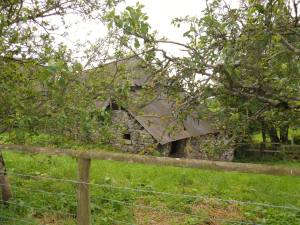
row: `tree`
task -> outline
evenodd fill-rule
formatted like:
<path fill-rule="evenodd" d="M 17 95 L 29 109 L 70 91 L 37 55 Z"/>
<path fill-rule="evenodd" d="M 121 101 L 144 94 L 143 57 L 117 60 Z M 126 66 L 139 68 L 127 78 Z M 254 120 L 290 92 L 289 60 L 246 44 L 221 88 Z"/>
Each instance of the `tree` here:
<path fill-rule="evenodd" d="M 63 45 L 55 43 L 53 33 L 58 28 L 50 22 L 52 18 L 61 19 L 61 25 L 65 24 L 64 16 L 71 13 L 84 17 L 101 19 L 107 9 L 112 7 L 120 1 L 116 0 L 105 0 L 101 1 L 93 0 L 41 0 L 37 1 L 11 0 L 2 0 L 0 4 L 0 106 L 0 133 L 7 131 L 14 130 L 18 141 L 23 142 L 26 132 L 36 132 L 45 129 L 51 123 L 51 129 L 64 133 L 68 129 L 79 129 L 81 133 L 85 132 L 91 121 L 87 115 L 90 109 L 86 99 L 90 97 L 90 92 L 86 93 L 80 82 L 82 69 L 81 65 L 72 59 L 70 51 Z M 9 186 L 6 175 L 2 153 L 0 151 L 0 181 L 4 191 L 4 202 L 10 197 Z"/>
<path fill-rule="evenodd" d="M 249 135 L 249 129 L 255 125 L 257 127 L 262 124 L 266 124 L 271 137 L 276 141 L 274 129 L 281 126 L 281 142 L 287 142 L 287 132 L 288 126 L 299 124 L 300 100 L 299 85 L 300 59 L 300 27 L 298 11 L 300 2 L 279 0 L 258 1 L 254 0 L 244 1 L 238 9 L 233 9 L 222 0 L 207 1 L 207 6 L 201 18 L 187 17 L 174 19 L 173 24 L 178 27 L 185 23 L 190 28 L 182 35 L 187 39 L 187 43 L 179 43 L 169 40 L 160 38 L 152 31 L 140 4 L 133 7 L 127 7 L 123 13 L 117 15 L 113 9 L 107 19 L 110 28 L 118 32 L 121 44 L 134 54 L 138 55 L 149 64 L 155 64 L 167 69 L 172 75 L 168 80 L 169 84 L 167 92 L 172 95 L 177 89 L 178 84 L 186 90 L 185 97 L 173 95 L 178 99 L 178 111 L 185 111 L 200 104 L 206 105 L 209 113 L 213 110 L 219 125 L 219 129 L 223 129 L 238 139 L 243 139 Z M 161 46 L 166 43 L 178 46 L 186 53 L 180 56 L 172 56 Z"/>

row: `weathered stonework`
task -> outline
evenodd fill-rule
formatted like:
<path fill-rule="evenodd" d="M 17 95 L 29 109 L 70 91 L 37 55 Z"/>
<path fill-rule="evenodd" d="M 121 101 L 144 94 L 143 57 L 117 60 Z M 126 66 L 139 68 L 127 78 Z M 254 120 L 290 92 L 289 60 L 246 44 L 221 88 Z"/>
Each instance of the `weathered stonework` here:
<path fill-rule="evenodd" d="M 149 148 L 153 148 L 156 144 L 156 140 L 136 121 L 129 113 L 124 110 L 113 110 L 112 112 L 113 136 L 111 143 L 114 146 L 122 150 L 123 152 L 140 153 L 148 149 Z"/>
<path fill-rule="evenodd" d="M 168 143 L 163 145 L 159 144 L 158 144 L 156 149 L 162 156 L 166 157 L 170 156 L 171 148 L 171 143 Z"/>
<path fill-rule="evenodd" d="M 224 139 L 217 135 L 208 135 L 190 138 L 176 141 L 162 145 L 157 142 L 148 131 L 143 128 L 126 110 L 112 110 L 112 121 L 113 137 L 111 140 L 111 144 L 124 152 L 144 154 L 152 154 L 156 152 L 163 156 L 180 157 L 215 160 L 231 161 L 233 158 L 233 148 L 226 146 Z"/>
<path fill-rule="evenodd" d="M 212 160 L 231 161 L 233 160 L 234 152 L 234 151 L 233 147 L 226 144 L 226 139 L 219 135 L 206 135 L 204 136 L 194 137 L 190 138 L 187 144 L 186 149 L 186 157 L 188 158 L 203 159 Z"/>

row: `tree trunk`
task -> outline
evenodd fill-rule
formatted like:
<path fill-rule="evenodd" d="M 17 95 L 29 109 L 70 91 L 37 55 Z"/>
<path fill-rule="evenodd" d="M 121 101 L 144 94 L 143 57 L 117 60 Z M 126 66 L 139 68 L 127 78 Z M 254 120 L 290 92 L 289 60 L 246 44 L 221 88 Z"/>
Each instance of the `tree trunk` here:
<path fill-rule="evenodd" d="M 261 131 L 263 143 L 267 142 L 266 141 L 266 137 L 267 127 L 265 121 L 262 120 L 261 123 Z"/>
<path fill-rule="evenodd" d="M 0 152 L 0 188 L 2 191 L 2 200 L 3 204 L 7 203 L 12 196 L 11 188 L 10 186 L 6 172 L 4 160 L 2 154 L 2 152 Z"/>
<path fill-rule="evenodd" d="M 288 144 L 288 135 L 289 125 L 287 124 L 285 124 L 281 126 L 280 129 L 280 139 L 281 143 L 286 144 Z"/>
<path fill-rule="evenodd" d="M 274 126 L 271 126 L 269 129 L 269 133 L 270 139 L 272 143 L 278 143 L 280 142 L 280 138 L 279 140 L 276 129 Z"/>

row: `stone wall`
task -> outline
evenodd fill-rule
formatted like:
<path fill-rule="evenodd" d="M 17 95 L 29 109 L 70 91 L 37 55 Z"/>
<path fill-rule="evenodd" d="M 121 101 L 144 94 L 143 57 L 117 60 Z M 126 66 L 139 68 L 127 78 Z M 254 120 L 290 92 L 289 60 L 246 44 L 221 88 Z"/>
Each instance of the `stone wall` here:
<path fill-rule="evenodd" d="M 145 153 L 149 152 L 154 151 L 157 145 L 155 140 L 136 120 L 127 112 L 123 110 L 112 110 L 113 137 L 110 143 L 114 146 L 120 149 L 124 152 L 139 153 Z"/>
<path fill-rule="evenodd" d="M 186 157 L 189 158 L 200 159 L 209 160 L 230 161 L 232 161 L 234 156 L 234 148 L 225 142 L 228 140 L 224 137 L 220 135 L 214 135 L 212 134 L 210 135 L 201 136 L 197 137 L 193 137 L 188 140 L 186 148 Z"/>
<path fill-rule="evenodd" d="M 145 154 L 153 154 L 156 150 L 162 156 L 181 157 L 183 156 L 182 152 L 177 154 L 173 152 L 175 146 L 179 147 L 177 142 L 177 144 L 168 143 L 164 145 L 158 144 L 156 140 L 127 112 L 123 110 L 112 110 L 112 124 L 113 136 L 110 141 L 113 146 L 125 152 Z M 205 159 L 213 160 L 232 161 L 233 157 L 233 150 L 230 146 L 226 145 L 226 139 L 219 135 L 205 135 L 207 136 L 193 137 L 185 140 L 181 140 L 178 142 L 184 142 L 185 149 L 184 150 L 184 157 L 188 158 Z"/>
<path fill-rule="evenodd" d="M 159 144 L 157 145 L 156 149 L 160 154 L 161 156 L 168 157 L 170 155 L 171 149 L 171 143 L 168 143 L 163 145 Z"/>

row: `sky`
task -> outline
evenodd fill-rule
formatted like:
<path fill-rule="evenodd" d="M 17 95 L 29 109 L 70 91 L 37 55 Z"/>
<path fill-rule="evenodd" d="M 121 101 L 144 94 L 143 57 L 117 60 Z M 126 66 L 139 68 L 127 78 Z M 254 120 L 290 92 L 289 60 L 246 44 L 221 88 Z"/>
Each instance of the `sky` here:
<path fill-rule="evenodd" d="M 181 40 L 181 34 L 178 29 L 171 25 L 172 19 L 179 17 L 183 17 L 187 15 L 194 16 L 201 16 L 202 12 L 205 7 L 205 0 L 139 0 L 145 7 L 144 9 L 149 17 L 149 21 L 153 29 L 158 30 L 160 35 L 165 36 L 173 40 Z M 127 0 L 128 4 L 135 4 L 136 0 Z"/>
<path fill-rule="evenodd" d="M 183 17 L 187 15 L 200 17 L 206 5 L 206 0 L 139 0 L 141 4 L 145 5 L 144 11 L 149 17 L 149 21 L 151 26 L 153 30 L 157 30 L 160 37 L 166 37 L 171 40 L 181 42 L 185 41 L 182 35 L 184 31 L 184 28 L 179 29 L 174 27 L 171 23 L 172 19 L 179 17 Z M 65 38 L 57 37 L 58 42 L 64 42 L 70 48 L 78 51 L 77 54 L 82 54 L 82 48 L 75 47 L 75 43 L 79 42 L 83 44 L 87 41 L 94 42 L 97 38 L 104 37 L 106 33 L 106 29 L 102 24 L 89 21 L 81 21 L 77 18 L 71 15 L 72 16 L 67 17 L 67 21 L 72 24 L 73 24 L 68 30 L 69 35 Z M 237 7 L 239 3 L 239 0 L 224 0 L 232 6 Z M 126 0 L 126 5 L 135 5 L 138 0 Z"/>

